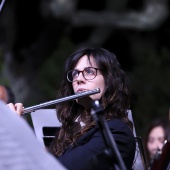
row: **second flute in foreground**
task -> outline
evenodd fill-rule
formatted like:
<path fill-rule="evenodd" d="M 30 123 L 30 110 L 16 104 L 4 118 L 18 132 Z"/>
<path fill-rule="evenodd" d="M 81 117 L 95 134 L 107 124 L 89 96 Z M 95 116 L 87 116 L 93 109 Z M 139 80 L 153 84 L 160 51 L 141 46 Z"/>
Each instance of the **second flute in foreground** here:
<path fill-rule="evenodd" d="M 48 106 L 62 102 L 69 101 L 69 100 L 73 100 L 84 97 L 95 94 L 100 93 L 100 89 L 99 88 L 95 88 L 97 89 L 86 91 L 87 92 L 78 93 L 73 95 L 58 99 L 47 102 L 33 106 L 25 108 L 23 114 L 24 114 L 36 111 L 37 110 L 45 107 Z"/>

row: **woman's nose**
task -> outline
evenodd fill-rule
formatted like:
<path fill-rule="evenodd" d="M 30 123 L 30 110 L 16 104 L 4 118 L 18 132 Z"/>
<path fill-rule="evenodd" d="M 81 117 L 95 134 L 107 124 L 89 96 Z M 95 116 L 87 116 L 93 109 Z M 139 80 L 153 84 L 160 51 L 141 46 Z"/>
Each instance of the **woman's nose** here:
<path fill-rule="evenodd" d="M 155 142 L 153 147 L 155 148 L 153 149 L 159 149 L 157 148 L 162 149 L 163 144 L 158 141 Z"/>
<path fill-rule="evenodd" d="M 80 72 L 77 78 L 77 82 L 81 82 L 86 80 L 85 79 L 82 72 Z"/>

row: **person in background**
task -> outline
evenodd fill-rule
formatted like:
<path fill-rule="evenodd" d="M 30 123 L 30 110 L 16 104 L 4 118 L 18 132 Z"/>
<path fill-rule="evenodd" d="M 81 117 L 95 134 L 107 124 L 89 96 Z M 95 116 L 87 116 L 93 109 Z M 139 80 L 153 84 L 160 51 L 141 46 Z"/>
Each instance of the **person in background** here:
<path fill-rule="evenodd" d="M 49 151 L 67 168 L 70 170 L 88 170 L 92 169 L 95 170 L 108 169 L 109 159 L 104 152 L 107 147 L 106 146 L 102 135 L 91 112 L 91 105 L 92 101 L 98 100 L 103 108 L 104 110 L 104 115 L 106 122 L 115 141 L 121 156 L 127 169 L 128 170 L 132 169 L 132 165 L 134 160 L 136 145 L 135 139 L 133 133 L 133 124 L 128 118 L 128 111 L 130 108 L 130 100 L 126 74 L 122 69 L 115 55 L 104 48 L 83 48 L 70 55 L 65 64 L 63 77 L 60 88 L 58 90 L 57 99 L 69 96 L 78 93 L 80 93 L 98 88 L 100 89 L 100 93 L 94 94 L 90 96 L 65 102 L 58 103 L 56 106 L 58 120 L 61 122 L 62 126 L 58 134 L 51 144 Z M 23 111 L 23 104 L 19 103 L 13 105 L 12 103 L 7 106 L 21 115 Z M 112 169 L 114 169 L 113 165 L 116 160 L 116 156 L 112 155 L 111 159 Z M 93 161 L 94 157 L 97 161 L 96 165 Z"/>
<path fill-rule="evenodd" d="M 5 85 L 0 85 L 0 99 L 7 104 L 8 103 L 15 103 L 15 96 L 12 90 L 9 86 Z"/>
<path fill-rule="evenodd" d="M 148 125 L 147 130 L 145 134 L 144 144 L 146 157 L 147 162 L 148 166 L 148 167 L 152 166 L 153 162 L 155 158 L 156 154 L 160 153 L 160 152 L 166 141 L 167 140 L 170 133 L 170 121 L 168 119 L 162 118 L 156 118 Z"/>

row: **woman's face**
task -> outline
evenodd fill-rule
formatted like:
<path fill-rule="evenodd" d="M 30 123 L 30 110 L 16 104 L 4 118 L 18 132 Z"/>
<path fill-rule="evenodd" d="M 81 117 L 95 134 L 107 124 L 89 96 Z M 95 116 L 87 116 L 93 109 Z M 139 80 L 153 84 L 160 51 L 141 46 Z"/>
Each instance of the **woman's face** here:
<path fill-rule="evenodd" d="M 100 93 L 95 94 L 90 96 L 93 100 L 99 100 L 104 92 L 105 87 L 105 83 L 104 78 L 100 71 L 101 70 L 97 70 L 97 76 L 93 79 L 91 80 L 87 80 L 83 77 L 82 72 L 79 73 L 79 75 L 76 79 L 76 81 L 72 82 L 72 86 L 73 86 L 74 93 L 78 93 L 80 92 L 92 90 L 98 88 L 100 89 Z M 91 64 L 90 64 L 87 56 L 85 55 L 81 58 L 80 58 L 77 64 L 74 69 L 78 70 L 78 71 L 82 71 L 87 67 L 91 67 L 98 68 L 98 67 L 95 62 L 93 58 L 94 57 L 90 57 L 90 60 Z"/>
<path fill-rule="evenodd" d="M 150 132 L 148 137 L 147 146 L 150 156 L 151 159 L 155 154 L 158 148 L 161 149 L 162 149 L 165 138 L 164 133 L 164 129 L 160 126 L 156 126 L 158 127 L 153 128 Z"/>
<path fill-rule="evenodd" d="M 0 87 L 0 99 L 4 101 L 6 104 L 7 102 L 7 98 L 8 100 L 7 93 L 5 87 L 1 86 Z"/>

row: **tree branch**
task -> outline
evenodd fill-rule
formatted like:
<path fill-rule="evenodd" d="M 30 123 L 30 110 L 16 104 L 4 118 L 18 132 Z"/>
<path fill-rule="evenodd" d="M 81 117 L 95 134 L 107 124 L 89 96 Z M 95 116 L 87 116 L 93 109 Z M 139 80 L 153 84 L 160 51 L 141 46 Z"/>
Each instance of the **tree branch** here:
<path fill-rule="evenodd" d="M 162 1 L 156 0 L 148 0 L 144 7 L 142 11 L 138 12 L 133 11 L 129 11 L 121 13 L 117 13 L 106 11 L 102 12 L 84 11 L 77 12 L 73 15 L 72 16 L 71 21 L 73 25 L 78 26 L 87 26 L 85 25 L 94 26 L 111 26 L 123 28 L 131 28 L 139 30 L 152 30 L 157 28 L 164 22 L 168 15 L 169 11 L 167 3 L 167 0 L 160 0 Z"/>

